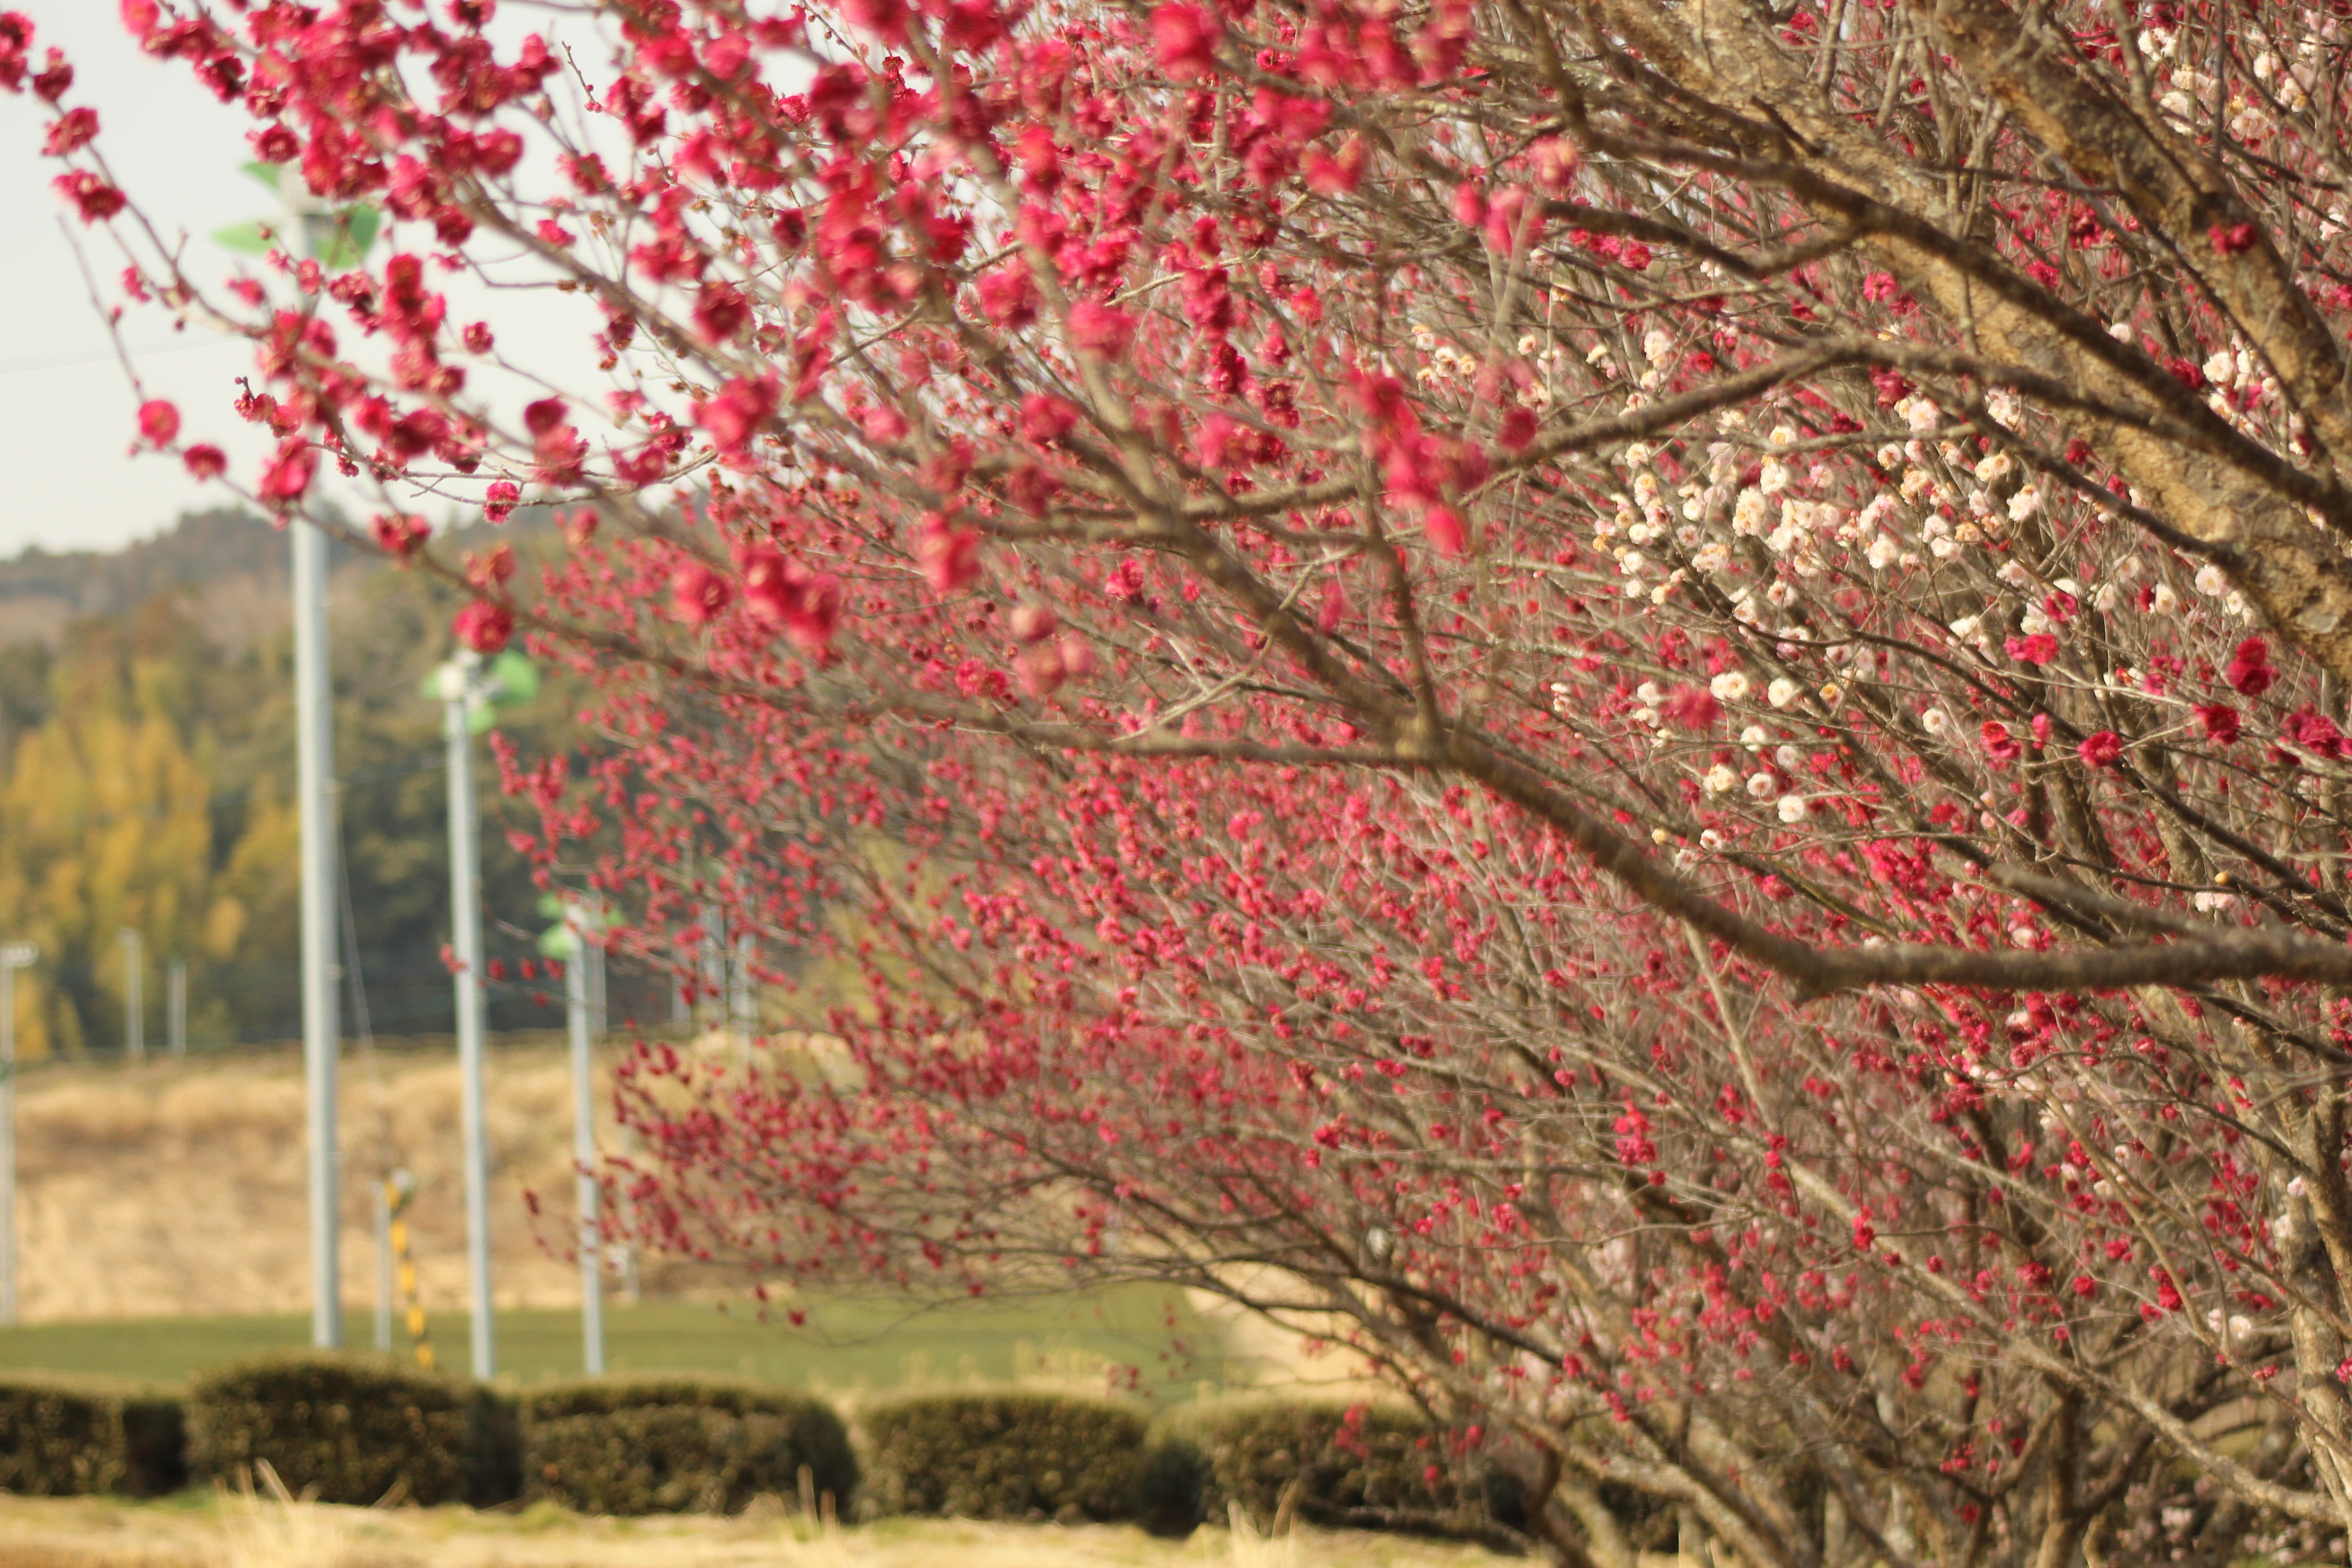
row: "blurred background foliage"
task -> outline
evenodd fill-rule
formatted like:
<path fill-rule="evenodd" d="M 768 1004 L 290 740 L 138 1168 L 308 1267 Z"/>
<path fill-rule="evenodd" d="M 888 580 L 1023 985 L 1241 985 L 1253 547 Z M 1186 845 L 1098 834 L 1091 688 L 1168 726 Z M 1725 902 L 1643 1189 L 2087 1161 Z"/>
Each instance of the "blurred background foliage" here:
<path fill-rule="evenodd" d="M 124 1049 L 126 982 L 122 930 L 143 938 L 145 1042 L 152 1052 L 164 1046 L 166 965 L 186 963 L 191 1048 L 285 1040 L 299 1035 L 294 724 L 287 536 L 257 517 L 208 511 L 116 554 L 28 552 L 0 566 L 0 938 L 39 942 L 43 961 L 18 982 L 19 1047 L 28 1058 L 110 1055 Z M 330 599 L 343 861 L 356 975 L 346 974 L 344 1033 L 438 1034 L 452 1028 L 451 983 L 440 955 L 447 937 L 446 802 L 439 706 L 418 696 L 421 680 L 452 649 L 447 629 L 457 598 L 446 586 L 352 551 L 335 556 Z M 561 988 L 522 974 L 543 921 L 528 867 L 506 842 L 508 811 L 486 748 L 478 757 L 489 951 L 507 978 L 493 986 L 491 1026 L 504 1030 L 561 1024 Z M 576 747 L 577 693 L 554 679 L 531 704 L 500 710 L 499 724 L 531 756 Z M 501 531 L 528 565 L 545 532 L 520 518 Z M 614 1007 L 662 1000 L 657 984 L 617 989 Z"/>

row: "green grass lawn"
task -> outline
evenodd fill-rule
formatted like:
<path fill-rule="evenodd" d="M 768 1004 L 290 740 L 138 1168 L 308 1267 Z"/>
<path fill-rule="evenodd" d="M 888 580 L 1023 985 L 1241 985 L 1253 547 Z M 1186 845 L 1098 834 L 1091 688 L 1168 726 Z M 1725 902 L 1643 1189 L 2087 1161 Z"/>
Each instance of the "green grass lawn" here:
<path fill-rule="evenodd" d="M 741 1308 L 667 1299 L 606 1305 L 607 1365 L 615 1372 L 687 1372 L 738 1375 L 835 1394 L 982 1382 L 1042 1381 L 1108 1390 L 1113 1368 L 1122 1387 L 1159 1403 L 1188 1399 L 1232 1376 L 1221 1337 L 1175 1290 L 1130 1287 L 1078 1296 L 964 1305 L 919 1312 L 885 1300 L 848 1300 L 811 1302 L 806 1327 L 758 1321 Z M 308 1315 L 265 1315 L 204 1319 L 144 1319 L 47 1323 L 0 1330 L 0 1369 L 100 1373 L 171 1384 L 222 1361 L 308 1344 Z M 572 1309 L 526 1309 L 497 1315 L 498 1355 L 500 1373 L 529 1383 L 579 1373 L 582 1349 L 578 1313 Z M 462 1314 L 431 1319 L 429 1330 L 441 1367 L 469 1372 L 468 1321 Z M 358 1308 L 346 1316 L 347 1336 L 363 1344 L 373 1336 L 373 1312 Z"/>

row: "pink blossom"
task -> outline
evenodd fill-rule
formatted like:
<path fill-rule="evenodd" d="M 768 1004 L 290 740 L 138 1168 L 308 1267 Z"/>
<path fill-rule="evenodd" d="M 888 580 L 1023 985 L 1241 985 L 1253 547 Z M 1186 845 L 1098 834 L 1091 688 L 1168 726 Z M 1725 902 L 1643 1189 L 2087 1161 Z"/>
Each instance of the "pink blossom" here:
<path fill-rule="evenodd" d="M 2278 671 L 2269 662 L 2269 651 L 2266 641 L 2258 636 L 2240 642 L 2224 673 L 2227 682 L 2233 689 L 2249 698 L 2259 698 L 2274 684 Z"/>
<path fill-rule="evenodd" d="M 163 399 L 151 399 L 142 404 L 138 411 L 138 418 L 142 439 L 158 447 L 167 446 L 176 438 L 181 426 L 181 416 L 174 405 Z"/>
<path fill-rule="evenodd" d="M 1212 16 L 1202 7 L 1188 4 L 1162 4 L 1152 12 L 1151 27 L 1160 65 L 1173 80 L 1191 80 L 1211 74 L 1215 67 L 1214 48 L 1221 31 Z"/>
<path fill-rule="evenodd" d="M 2208 739 L 2218 744 L 2226 745 L 2232 743 L 2240 737 L 2242 727 L 2240 715 L 2235 709 L 2224 704 L 2197 705 L 2193 710 Z"/>
<path fill-rule="evenodd" d="M 2080 758 L 2086 765 L 2100 768 L 2113 767 L 2119 762 L 2124 749 L 2122 740 L 2114 731 L 2101 731 L 2084 739 L 2077 748 Z"/>
<path fill-rule="evenodd" d="M 1430 507 L 1423 513 L 1422 521 L 1424 533 L 1432 545 L 1440 554 L 1452 558 L 1459 558 L 1466 552 L 1467 544 L 1465 526 L 1460 515 L 1450 507 L 1438 505 Z"/>
<path fill-rule="evenodd" d="M 283 441 L 265 468 L 257 487 L 257 495 L 267 504 L 280 506 L 297 500 L 307 491 L 315 472 L 317 459 L 315 451 L 300 437 L 291 437 Z"/>
<path fill-rule="evenodd" d="M 1066 400 L 1049 394 L 1036 393 L 1024 397 L 1022 404 L 1022 428 L 1024 438 L 1040 445 L 1051 445 L 1067 436 L 1076 426 L 1080 417 L 1079 410 Z"/>
<path fill-rule="evenodd" d="M 761 430 L 779 406 L 779 387 L 773 374 L 736 378 L 730 381 L 712 399 L 695 405 L 696 421 L 711 434 L 721 453 L 740 454 Z"/>
<path fill-rule="evenodd" d="M 77 171 L 56 177 L 53 185 L 75 203 L 81 221 L 86 225 L 111 218 L 122 211 L 127 204 L 123 193 L 89 171 Z"/>
<path fill-rule="evenodd" d="M 1096 300 L 1085 300 L 1073 304 L 1068 314 L 1068 336 L 1073 348 L 1110 361 L 1123 357 L 1130 346 L 1136 325 L 1135 317 Z"/>
<path fill-rule="evenodd" d="M 478 654 L 493 654 L 504 648 L 512 637 L 513 624 L 512 615 L 505 606 L 490 601 L 477 599 L 461 608 L 452 624 L 455 634 L 465 646 Z"/>
<path fill-rule="evenodd" d="M 678 617 L 696 626 L 705 626 L 717 616 L 730 601 L 733 594 L 727 580 L 699 562 L 688 562 L 678 566 L 672 574 L 672 605 Z"/>
<path fill-rule="evenodd" d="M 1660 705 L 1660 712 L 1672 722 L 1684 730 L 1699 731 L 1710 728 L 1721 716 L 1721 707 L 1711 692 L 1705 688 L 1694 685 L 1681 685 L 1670 691 Z"/>

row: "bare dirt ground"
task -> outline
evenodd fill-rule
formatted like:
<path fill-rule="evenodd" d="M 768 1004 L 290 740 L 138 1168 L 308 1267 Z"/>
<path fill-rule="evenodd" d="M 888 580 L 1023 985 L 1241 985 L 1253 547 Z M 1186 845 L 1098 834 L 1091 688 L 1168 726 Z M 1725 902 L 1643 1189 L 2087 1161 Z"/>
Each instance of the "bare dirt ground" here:
<path fill-rule="evenodd" d="M 1129 1526 L 992 1525 L 964 1521 L 894 1520 L 860 1527 L 819 1529 L 777 1508 L 728 1519 L 688 1516 L 633 1520 L 583 1519 L 543 1505 L 515 1514 L 482 1514 L 461 1509 L 360 1510 L 247 1501 L 233 1496 L 194 1507 L 172 1503 L 141 1505 L 98 1499 L 0 1499 L 0 1568 L 1497 1568 L 1506 1561 L 1474 1546 L 1358 1532 L 1303 1531 L 1270 1541 L 1244 1531 L 1202 1530 L 1184 1542 L 1156 1540 Z"/>

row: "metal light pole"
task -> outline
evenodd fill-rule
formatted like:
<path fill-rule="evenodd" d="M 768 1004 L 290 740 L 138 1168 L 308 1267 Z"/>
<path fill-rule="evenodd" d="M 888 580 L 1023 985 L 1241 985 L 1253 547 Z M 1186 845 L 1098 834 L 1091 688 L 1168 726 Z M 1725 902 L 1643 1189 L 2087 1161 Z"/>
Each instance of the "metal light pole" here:
<path fill-rule="evenodd" d="M 596 1152 L 593 1114 L 594 1101 L 590 1022 L 589 932 L 583 912 L 574 904 L 565 911 L 571 948 L 565 962 L 569 1037 L 575 1118 L 574 1140 L 584 1370 L 593 1376 L 604 1371 L 602 1300 L 602 1257 L 598 1223 L 598 1190 L 594 1173 Z"/>
<path fill-rule="evenodd" d="M 340 1194 L 337 1117 L 337 1076 L 340 1032 L 335 966 L 338 948 L 332 755 L 325 607 L 326 540 L 313 524 L 298 521 L 291 527 L 296 645 L 297 763 L 300 835 L 301 987 L 307 1109 L 308 1167 L 313 1295 L 312 1343 L 319 1348 L 340 1348 L 343 1342 L 340 1276 Z"/>
<path fill-rule="evenodd" d="M 34 943 L 21 942 L 0 945 L 0 1325 L 12 1326 L 18 1321 L 17 1237 L 16 1190 L 16 1167 L 15 1085 L 16 1065 L 15 972 L 36 963 L 39 951 Z"/>
<path fill-rule="evenodd" d="M 125 1044 L 127 1059 L 135 1062 L 144 1059 L 143 1021 L 143 940 L 138 931 L 126 928 L 119 931 L 118 942 L 124 952 L 125 971 Z"/>
<path fill-rule="evenodd" d="M 170 1054 L 175 1057 L 184 1057 L 186 1050 L 186 964 L 184 959 L 175 958 L 170 961 L 167 975 L 167 1038 Z"/>
<path fill-rule="evenodd" d="M 484 961 L 478 868 L 478 832 L 473 773 L 471 708 L 488 698 L 478 687 L 478 658 L 469 652 L 442 666 L 436 679 L 445 710 L 457 1023 L 462 1081 L 461 1115 L 464 1186 L 472 1302 L 471 1342 L 474 1377 L 487 1381 L 495 1372 L 491 1268 L 488 1240 L 488 1167 L 485 1121 L 483 983 Z"/>

